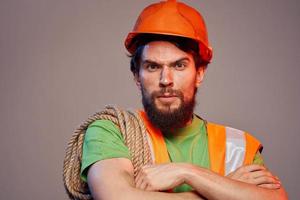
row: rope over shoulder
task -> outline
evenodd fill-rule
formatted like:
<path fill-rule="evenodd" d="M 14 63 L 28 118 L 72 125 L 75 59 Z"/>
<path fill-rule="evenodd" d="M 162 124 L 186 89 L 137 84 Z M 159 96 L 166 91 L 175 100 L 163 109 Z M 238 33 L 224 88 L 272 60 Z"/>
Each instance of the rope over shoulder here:
<path fill-rule="evenodd" d="M 126 146 L 128 147 L 131 155 L 132 162 L 134 169 L 134 175 L 136 176 L 140 168 L 145 165 L 154 163 L 151 156 L 150 148 L 147 139 L 147 132 L 144 124 L 140 117 L 136 112 L 130 111 L 124 111 L 113 106 L 107 106 L 102 112 L 98 112 L 91 116 L 78 127 L 74 132 L 68 144 L 66 149 L 66 153 L 63 165 L 63 179 L 65 188 L 71 200 L 89 200 L 93 199 L 88 188 L 88 184 L 81 180 L 80 176 L 80 172 L 82 157 L 82 149 L 84 138 L 86 131 L 90 124 L 97 120 L 109 120 L 113 122 L 117 126 L 118 126 L 124 138 Z"/>

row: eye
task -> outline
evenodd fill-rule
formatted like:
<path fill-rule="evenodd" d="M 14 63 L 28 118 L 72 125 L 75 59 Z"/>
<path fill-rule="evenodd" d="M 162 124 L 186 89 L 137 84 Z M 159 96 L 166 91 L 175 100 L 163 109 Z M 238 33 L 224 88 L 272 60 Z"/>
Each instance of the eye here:
<path fill-rule="evenodd" d="M 159 66 L 156 64 L 148 64 L 147 66 L 146 64 L 146 68 L 149 72 L 153 72 L 159 69 Z"/>
<path fill-rule="evenodd" d="M 175 69 L 180 71 L 185 69 L 187 65 L 185 62 L 177 62 L 174 67 Z"/>

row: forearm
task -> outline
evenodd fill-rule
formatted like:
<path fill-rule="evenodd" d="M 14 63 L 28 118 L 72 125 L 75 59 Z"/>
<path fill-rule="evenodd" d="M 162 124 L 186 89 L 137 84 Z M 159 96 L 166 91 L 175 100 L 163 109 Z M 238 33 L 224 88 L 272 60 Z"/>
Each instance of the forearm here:
<path fill-rule="evenodd" d="M 130 185 L 126 185 L 122 183 L 117 183 L 113 185 L 113 187 L 102 184 L 101 187 L 94 188 L 90 187 L 94 200 L 103 200 L 107 199 L 112 200 L 117 200 L 121 199 L 126 200 L 141 200 L 139 199 L 148 200 L 188 200 L 186 199 L 193 200 L 202 200 L 204 199 L 200 197 L 200 195 L 195 192 L 173 193 L 164 192 L 148 191 L 143 190 L 135 188 L 134 184 L 131 179 L 131 177 L 129 177 L 129 182 L 127 178 L 127 183 L 130 182 Z M 105 190 L 100 189 L 103 187 Z"/>
<path fill-rule="evenodd" d="M 274 190 L 262 188 L 252 184 L 249 184 L 227 178 L 214 173 L 209 170 L 193 166 L 189 166 L 190 170 L 187 170 L 186 178 L 185 182 L 193 187 L 197 192 L 205 197 L 210 200 L 217 200 L 221 199 L 224 200 L 228 199 L 233 200 L 250 200 L 254 199 L 258 200 L 263 199 L 261 200 L 270 199 L 274 200 L 281 199 L 279 200 L 287 199 L 286 193 L 283 188 L 279 189 L 274 189 Z"/>
<path fill-rule="evenodd" d="M 196 193 L 190 192 L 177 193 L 157 192 L 145 191 L 133 188 L 133 189 L 127 191 L 126 194 L 126 198 L 123 194 L 122 197 L 122 199 L 129 200 L 141 200 L 139 199 L 148 200 L 192 200 L 205 200 Z M 121 199 L 119 198 L 121 197 L 117 198 L 115 199 Z"/>
<path fill-rule="evenodd" d="M 110 159 L 112 160 L 107 160 L 96 163 L 89 169 L 88 174 L 88 184 L 94 200 L 117 200 L 121 199 L 126 200 L 141 200 L 139 199 L 148 200 L 188 200 L 186 199 L 196 200 L 203 199 L 196 193 L 191 192 L 181 193 L 175 193 L 159 192 L 147 191 L 136 188 L 136 185 L 133 176 L 133 168 L 130 161 L 125 159 Z"/>

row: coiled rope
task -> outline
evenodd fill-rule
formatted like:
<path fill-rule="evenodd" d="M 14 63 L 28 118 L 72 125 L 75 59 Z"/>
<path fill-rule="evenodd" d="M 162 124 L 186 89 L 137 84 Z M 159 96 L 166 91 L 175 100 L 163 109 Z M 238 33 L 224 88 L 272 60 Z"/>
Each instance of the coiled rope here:
<path fill-rule="evenodd" d="M 80 172 L 82 157 L 82 147 L 85 133 L 89 125 L 96 120 L 109 120 L 118 126 L 124 138 L 126 146 L 128 147 L 131 154 L 132 161 L 134 169 L 134 175 L 137 175 L 137 173 L 142 166 L 153 163 L 151 156 L 150 149 L 147 139 L 147 134 L 145 126 L 139 115 L 137 113 L 130 111 L 124 111 L 112 106 L 106 106 L 105 110 L 96 113 L 90 117 L 77 128 L 74 132 L 67 146 L 66 153 L 63 166 L 63 179 L 65 188 L 71 200 L 91 200 L 92 197 L 88 188 L 87 183 L 81 180 L 80 176 Z"/>

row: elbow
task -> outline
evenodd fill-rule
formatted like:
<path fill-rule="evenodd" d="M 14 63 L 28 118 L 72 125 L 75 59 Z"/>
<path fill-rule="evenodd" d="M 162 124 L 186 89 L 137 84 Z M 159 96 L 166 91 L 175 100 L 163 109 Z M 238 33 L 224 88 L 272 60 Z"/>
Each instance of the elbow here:
<path fill-rule="evenodd" d="M 279 190 L 279 196 L 278 200 L 288 200 L 288 195 L 286 191 L 282 188 Z"/>
<path fill-rule="evenodd" d="M 279 188 L 281 189 L 273 190 L 269 191 L 269 195 L 268 193 L 264 198 L 261 199 L 265 199 L 280 200 L 288 200 L 288 196 L 286 192 L 283 188 Z"/>

